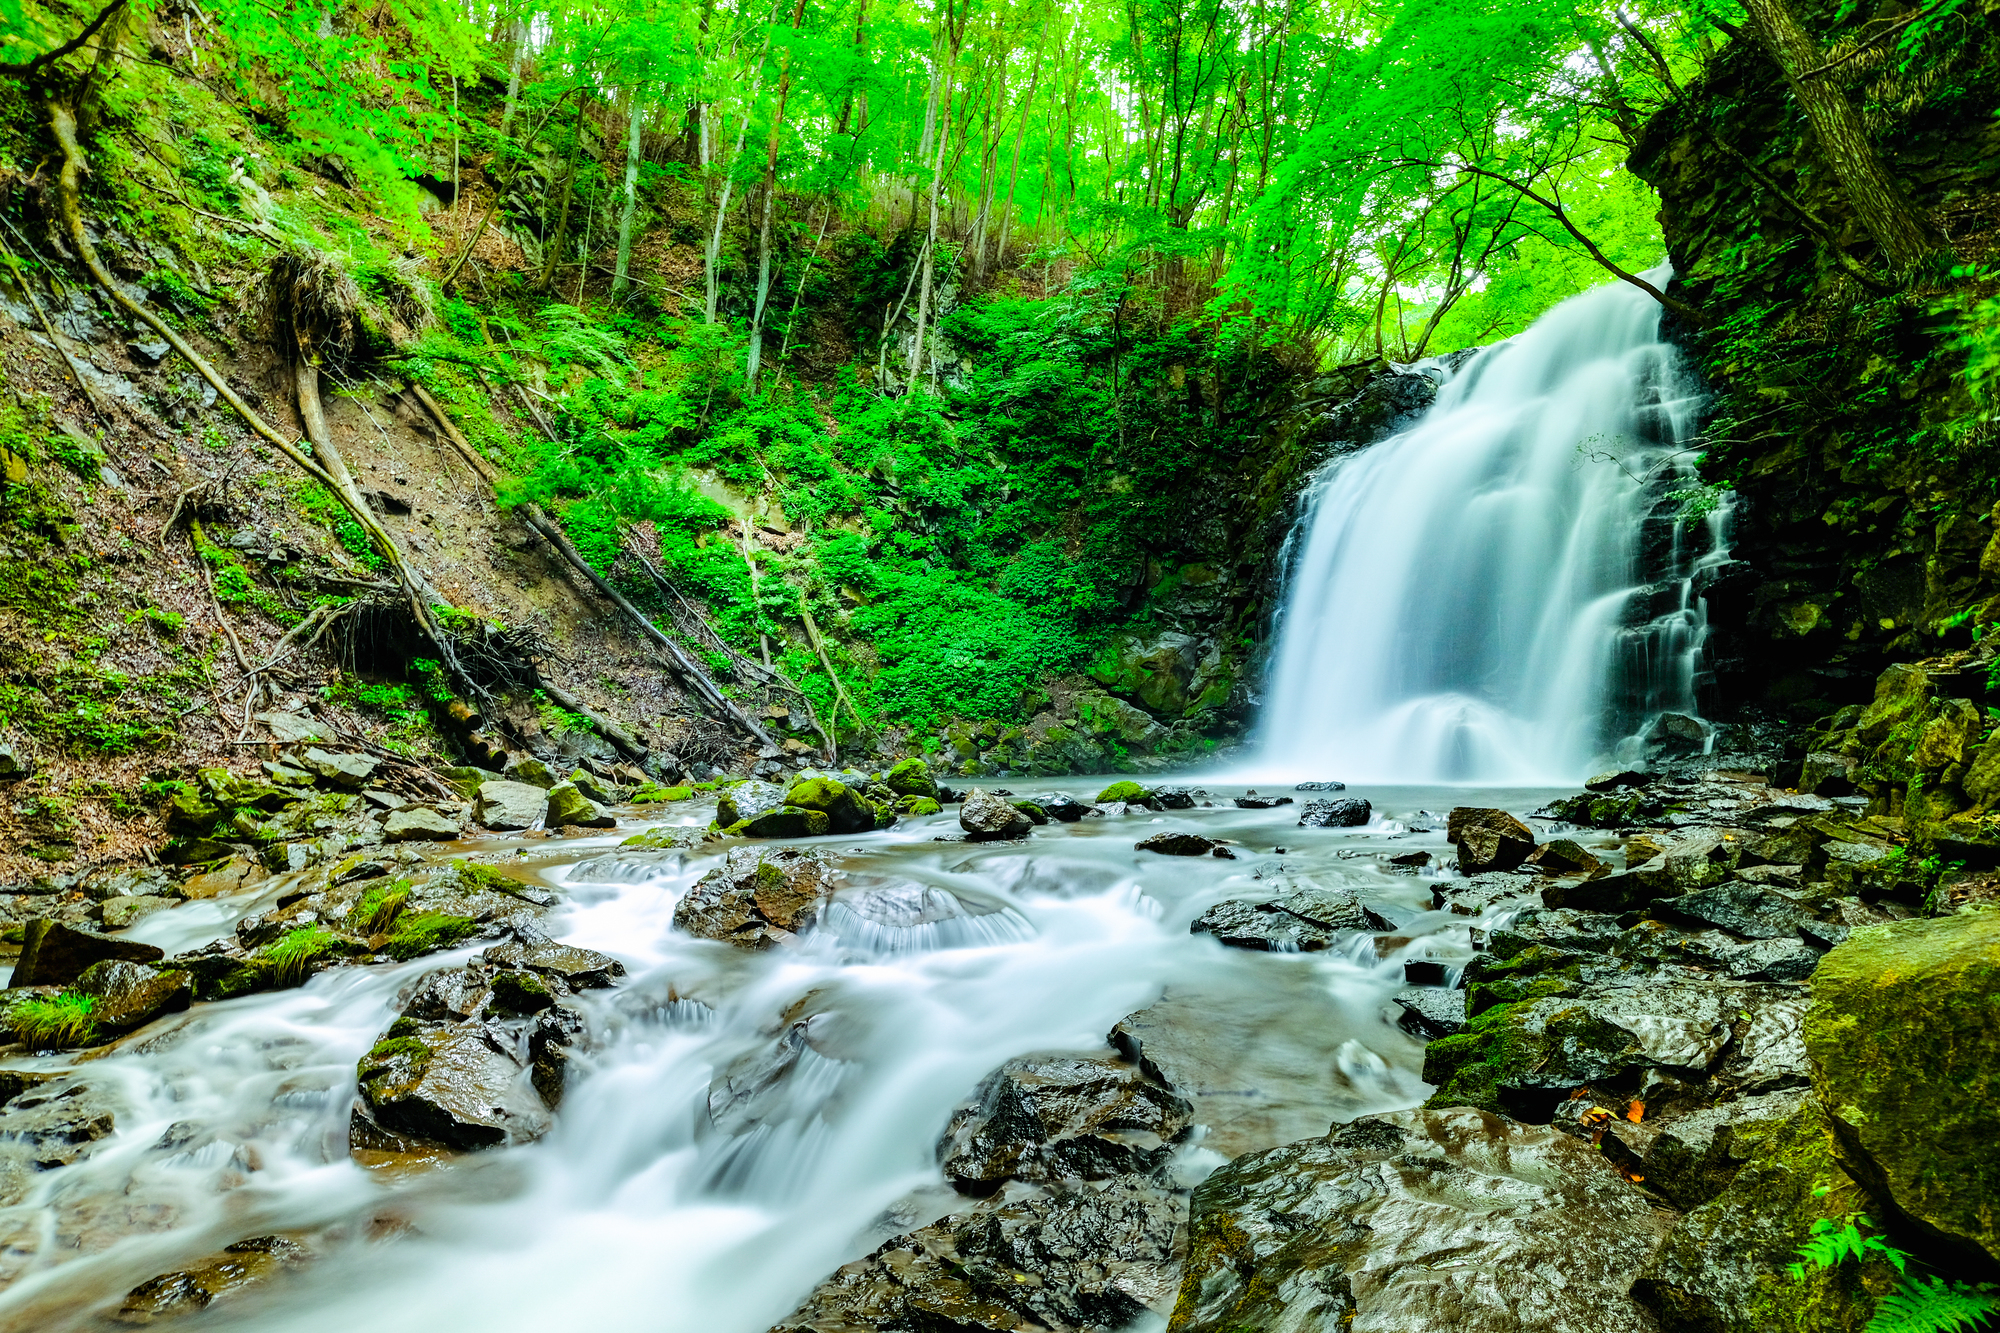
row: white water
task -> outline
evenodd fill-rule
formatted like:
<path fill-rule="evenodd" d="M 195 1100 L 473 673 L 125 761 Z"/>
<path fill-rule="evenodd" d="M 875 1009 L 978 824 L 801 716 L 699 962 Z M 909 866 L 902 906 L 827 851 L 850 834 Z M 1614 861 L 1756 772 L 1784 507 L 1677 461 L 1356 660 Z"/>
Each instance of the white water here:
<path fill-rule="evenodd" d="M 1693 474 L 1687 446 L 1700 400 L 1671 347 L 1658 339 L 1660 305 L 1633 286 L 1615 281 L 1560 305 L 1516 339 L 1478 353 L 1454 375 L 1434 361 L 1407 370 L 1445 377 L 1433 407 L 1405 433 L 1330 462 L 1315 479 L 1287 553 L 1287 577 L 1261 729 L 1261 770 L 1283 776 L 1389 782 L 1569 783 L 1626 749 L 1661 712 L 1693 713 L 1704 617 L 1687 584 L 1695 564 L 1724 558 L 1727 509 L 1652 554 L 1641 550 L 1647 515 L 1676 508 L 1664 493 Z M 1664 285 L 1665 267 L 1647 276 Z"/>
<path fill-rule="evenodd" d="M 1365 789 L 1379 815 L 1366 829 L 1300 830 L 1294 808 L 1249 812 L 1227 804 L 1212 808 L 1048 826 L 1020 845 L 936 844 L 949 814 L 860 839 L 827 839 L 849 877 L 830 928 L 792 948 L 751 955 L 673 931 L 672 904 L 715 859 L 546 863 L 538 876 L 574 895 L 554 933 L 625 960 L 630 981 L 583 997 L 594 1039 L 547 1140 L 412 1173 L 371 1172 L 348 1158 L 346 1136 L 355 1062 L 398 1013 L 398 994 L 451 958 L 329 972 L 299 990 L 198 1007 L 78 1070 L 117 1103 L 117 1132 L 81 1163 L 37 1176 L 27 1198 L 0 1215 L 0 1330 L 89 1329 L 135 1285 L 251 1235 L 298 1235 L 315 1254 L 304 1268 L 217 1303 L 197 1324 L 285 1333 L 650 1329 L 676 1333 L 762 1333 L 832 1270 L 947 1206 L 932 1148 L 953 1107 L 1004 1059 L 1039 1049 L 1103 1049 L 1107 1029 L 1172 986 L 1181 1015 L 1217 1031 L 1237 1081 L 1190 1091 L 1221 1155 L 1196 1147 L 1184 1165 L 1196 1175 L 1237 1152 L 1324 1132 L 1328 1121 L 1417 1103 L 1421 1048 L 1382 1012 L 1407 956 L 1468 958 L 1467 917 L 1427 910 L 1423 881 L 1382 872 L 1376 855 L 1444 844 L 1382 819 L 1454 799 L 1524 800 L 1514 794 Z M 1280 957 L 1225 949 L 1187 927 L 1208 903 L 1300 882 L 1352 885 L 1415 942 L 1378 964 L 1365 936 L 1351 950 Z M 710 1078 L 740 1055 L 774 1049 L 786 1011 L 809 995 L 828 1019 L 755 1130 L 732 1137 L 709 1123 Z M 1238 840 L 1240 860 L 1165 858 L 1133 851 L 1137 838 L 1178 827 Z M 200 907 L 212 935 L 258 904 L 249 898 Z M 520 843 L 537 856 L 607 850 L 630 829 L 589 843 Z M 882 1222 L 883 1211 L 914 1195 L 900 1222 Z M 1047 784 L 1093 792 L 1102 780 Z"/>

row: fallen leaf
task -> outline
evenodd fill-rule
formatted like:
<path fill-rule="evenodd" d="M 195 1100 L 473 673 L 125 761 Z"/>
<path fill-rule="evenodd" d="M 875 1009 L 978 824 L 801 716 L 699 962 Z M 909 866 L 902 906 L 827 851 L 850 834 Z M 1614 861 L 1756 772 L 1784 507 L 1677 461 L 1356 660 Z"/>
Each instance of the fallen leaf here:
<path fill-rule="evenodd" d="M 1642 1120 L 1645 1108 L 1643 1102 L 1635 1099 L 1630 1102 L 1627 1113 L 1627 1119 L 1633 1123 L 1638 1123 Z"/>

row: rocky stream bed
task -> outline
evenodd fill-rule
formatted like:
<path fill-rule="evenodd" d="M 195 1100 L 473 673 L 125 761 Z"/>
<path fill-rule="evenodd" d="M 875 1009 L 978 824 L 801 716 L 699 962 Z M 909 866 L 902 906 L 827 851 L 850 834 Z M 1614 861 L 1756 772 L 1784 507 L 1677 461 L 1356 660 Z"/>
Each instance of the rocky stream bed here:
<path fill-rule="evenodd" d="M 1778 790 L 1748 771 L 1604 774 L 1583 794 L 1027 780 L 954 793 L 910 761 L 882 774 L 805 772 L 702 791 L 639 785 L 638 774 L 458 771 L 449 797 L 357 757 L 301 745 L 251 773 L 210 772 L 175 801 L 186 868 L 158 866 L 6 886 L 0 909 L 19 933 L 0 1104 L 0 1327 L 61 1330 L 155 1323 L 241 1328 L 623 1326 L 839 1330 L 1753 1330 L 1810 1310 L 1812 1327 L 1856 1330 L 1895 1277 L 1883 1262 L 1789 1271 L 1817 1222 L 1884 1215 L 1943 1272 L 1978 1279 L 1998 1252 L 1994 1004 L 2000 921 L 1977 877 L 1944 884 L 1908 857 L 1900 821 L 1868 815 L 1869 798 Z"/>

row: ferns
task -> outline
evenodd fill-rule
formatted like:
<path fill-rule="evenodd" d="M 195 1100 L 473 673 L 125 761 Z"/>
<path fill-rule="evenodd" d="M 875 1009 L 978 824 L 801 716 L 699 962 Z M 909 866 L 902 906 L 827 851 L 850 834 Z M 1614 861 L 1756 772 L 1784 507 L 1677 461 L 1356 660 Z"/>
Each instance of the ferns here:
<path fill-rule="evenodd" d="M 1811 1237 L 1797 1252 L 1805 1262 L 1788 1266 L 1795 1280 L 1806 1276 L 1806 1264 L 1831 1269 L 1851 1260 L 1858 1264 L 1879 1256 L 1905 1277 L 1901 1285 L 1881 1299 L 1864 1333 L 1979 1333 L 1990 1328 L 1989 1316 L 2000 1315 L 2000 1290 L 1989 1284 L 1970 1285 L 1935 1276 L 1909 1277 L 1906 1266 L 1912 1255 L 1861 1229 L 1876 1225 L 1863 1214 L 1851 1214 L 1842 1222 L 1823 1218 L 1813 1223 Z"/>
<path fill-rule="evenodd" d="M 1988 1317 L 2000 1313 L 2000 1293 L 1986 1283 L 1976 1287 L 1932 1276 L 1910 1279 L 1882 1299 L 1866 1328 L 1866 1333 L 1970 1333 L 1988 1327 Z"/>

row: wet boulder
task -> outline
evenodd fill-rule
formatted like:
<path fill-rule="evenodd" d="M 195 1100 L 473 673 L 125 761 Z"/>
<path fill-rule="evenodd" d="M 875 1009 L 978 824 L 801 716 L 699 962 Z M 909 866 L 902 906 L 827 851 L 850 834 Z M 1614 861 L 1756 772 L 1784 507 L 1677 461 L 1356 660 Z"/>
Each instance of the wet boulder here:
<path fill-rule="evenodd" d="M 46 1170 L 74 1163 L 92 1152 L 94 1145 L 115 1133 L 118 1107 L 108 1092 L 93 1086 L 76 1074 L 68 1074 L 32 1084 L 5 1103 L 4 1134 L 0 1134 L 0 1161 L 18 1154 L 36 1168 Z"/>
<path fill-rule="evenodd" d="M 1229 899 L 1207 910 L 1190 928 L 1191 933 L 1212 935 L 1229 947 L 1280 952 L 1312 952 L 1332 947 L 1341 934 L 1384 929 L 1387 924 L 1364 907 L 1350 890 L 1310 888 L 1262 904 Z"/>
<path fill-rule="evenodd" d="M 1161 786 L 1152 791 L 1152 799 L 1157 802 L 1161 809 L 1189 809 L 1195 806 L 1195 793 L 1185 786 Z"/>
<path fill-rule="evenodd" d="M 785 804 L 786 789 L 769 782 L 753 780 L 736 784 L 720 793 L 717 800 L 716 823 L 721 829 L 728 830 L 739 823 L 752 820 L 767 812 L 779 809 Z"/>
<path fill-rule="evenodd" d="M 1595 876 L 1609 873 L 1609 866 L 1574 840 L 1558 838 L 1537 846 L 1522 863 L 1522 867 L 1555 877 L 1575 875 Z"/>
<path fill-rule="evenodd" d="M 1810 1098 L 1782 1118 L 1766 1122 L 1760 1107 L 1741 1107 L 1721 1162 L 1723 1178 L 1701 1186 L 1718 1189 L 1680 1219 L 1634 1281 L 1631 1295 L 1670 1333 L 1761 1333 L 1776 1329 L 1813 1330 L 1817 1333 L 1862 1333 L 1879 1298 L 1898 1280 L 1881 1259 L 1866 1265 L 1842 1264 L 1830 1268 L 1798 1263 L 1798 1249 L 1812 1239 L 1814 1223 L 1842 1224 L 1862 1192 L 1836 1159 L 1833 1134 L 1823 1108 Z M 1668 1189 L 1682 1182 L 1669 1174 Z M 1728 1162 L 1738 1152 L 1748 1161 Z"/>
<path fill-rule="evenodd" d="M 1144 1069 L 1108 1054 L 1033 1054 L 1010 1060 L 982 1081 L 970 1101 L 955 1111 L 936 1149 L 944 1173 L 966 1192 L 982 1193 L 1005 1179 L 1046 1182 L 1067 1178 L 1095 1179 L 1156 1169 L 1165 1162 L 1192 1123 L 1193 1107 L 1171 1087 Z"/>
<path fill-rule="evenodd" d="M 482 956 L 485 962 L 504 968 L 521 969 L 561 979 L 571 990 L 605 988 L 627 973 L 623 964 L 603 953 L 559 943 L 530 931 L 517 930 L 517 939 L 487 949 Z"/>
<path fill-rule="evenodd" d="M 926 761 L 921 758 L 912 757 L 903 760 L 892 766 L 882 777 L 883 783 L 898 796 L 919 797 L 938 800 L 939 789 Z"/>
<path fill-rule="evenodd" d="M 136 1030 L 163 1014 L 187 1009 L 192 999 L 192 980 L 185 971 L 157 969 L 144 964 L 120 960 L 107 960 L 91 965 L 76 979 L 75 990 L 92 998 L 91 1019 L 101 1028 L 117 1032 Z"/>
<path fill-rule="evenodd" d="M 1134 843 L 1135 850 L 1180 857 L 1211 856 L 1233 859 L 1233 853 L 1220 841 L 1192 833 L 1175 831 L 1163 831 Z"/>
<path fill-rule="evenodd" d="M 1036 802 L 1055 822 L 1076 823 L 1096 810 L 1093 804 L 1081 801 L 1067 794 L 1051 792 L 1036 797 Z"/>
<path fill-rule="evenodd" d="M 107 899 L 98 910 L 98 914 L 107 930 L 124 930 L 152 913 L 174 907 L 180 899 L 156 894 Z"/>
<path fill-rule="evenodd" d="M 405 1018 L 399 1020 L 356 1065 L 360 1091 L 375 1125 L 391 1133 L 467 1151 L 528 1141 L 540 1137 L 551 1126 L 547 1108 L 525 1077 L 522 1064 L 480 1025 L 436 1026 Z"/>
<path fill-rule="evenodd" d="M 819 1286 L 773 1333 L 823 1333 L 827 1330 L 872 1330 L 886 1333 L 1099 1333 L 1163 1321 L 1174 1309 L 1188 1197 L 1143 1177 L 1126 1175 L 1100 1181 L 1064 1181 L 1021 1193 L 1006 1191 L 922 1228 L 891 1238 L 867 1256 L 844 1266 Z"/>
<path fill-rule="evenodd" d="M 1347 785 L 1342 781 L 1328 781 L 1311 781 L 1295 784 L 1294 790 L 1300 792 L 1344 791 Z"/>
<path fill-rule="evenodd" d="M 65 925 L 47 918 L 36 918 L 24 923 L 21 948 L 10 984 L 15 987 L 69 985 L 91 965 L 109 960 L 145 963 L 159 962 L 165 951 L 155 946 L 105 936 Z"/>
<path fill-rule="evenodd" d="M 2000 1041 L 1994 998 L 2000 995 L 2000 911 L 1986 907 L 1943 918 L 1907 921 L 1856 931 L 1821 961 L 1803 1034 L 1817 1089 L 1830 1115 L 1842 1164 L 1916 1230 L 1977 1263 L 2000 1261 Z"/>
<path fill-rule="evenodd" d="M 1395 992 L 1391 999 L 1400 1012 L 1398 1022 L 1404 1029 L 1426 1041 L 1450 1036 L 1464 1030 L 1467 998 L 1464 991 L 1435 986 L 1406 986 Z"/>
<path fill-rule="evenodd" d="M 1234 798 L 1233 803 L 1237 808 L 1253 810 L 1271 809 L 1294 803 L 1294 798 L 1289 796 L 1262 796 L 1253 792 L 1244 796 Z"/>
<path fill-rule="evenodd" d="M 1361 798 L 1338 798 L 1340 799 L 1308 801 L 1301 809 L 1299 825 L 1303 827 L 1321 828 L 1326 827 L 1358 827 L 1367 824 L 1372 812 L 1371 803 Z"/>
<path fill-rule="evenodd" d="M 823 814 L 827 833 L 846 834 L 870 831 L 876 827 L 876 813 L 862 793 L 843 782 L 829 777 L 817 776 L 806 778 L 794 784 L 785 795 L 786 807 Z"/>
<path fill-rule="evenodd" d="M 1749 940 L 1795 938 L 1799 929 L 1813 920 L 1813 913 L 1799 902 L 1769 887 L 1742 881 L 1731 881 L 1705 889 L 1663 900 L 1654 906 L 1657 914 L 1718 928 Z"/>
<path fill-rule="evenodd" d="M 553 785 L 546 794 L 545 827 L 611 828 L 617 822 L 602 810 L 594 801 L 584 795 L 573 782 L 565 781 Z"/>
<path fill-rule="evenodd" d="M 474 805 L 474 818 L 479 824 L 497 831 L 510 831 L 534 828 L 541 823 L 547 808 L 547 792 L 544 788 L 509 780 L 491 780 L 478 784 Z"/>
<path fill-rule="evenodd" d="M 1511 870 L 1520 865 L 1535 848 L 1535 836 L 1528 826 L 1507 811 L 1490 808 L 1457 807 L 1450 812 L 1446 836 L 1457 851 L 1460 868 L 1470 875 L 1491 870 Z"/>
<path fill-rule="evenodd" d="M 1469 1107 L 1364 1117 L 1326 1136 L 1239 1158 L 1209 1177 L 1193 1196 L 1188 1255 L 1173 1326 L 1177 1333 L 1215 1333 L 1243 1329 L 1450 1329 L 1457 1333 L 1648 1333 L 1652 1325 L 1627 1294 L 1632 1280 L 1659 1248 L 1667 1220 L 1588 1141 L 1552 1128 L 1516 1124 Z"/>
<path fill-rule="evenodd" d="M 178 1270 L 156 1276 L 131 1290 L 112 1319 L 119 1324 L 141 1325 L 193 1315 L 220 1299 L 261 1283 L 280 1271 L 303 1266 L 311 1258 L 305 1247 L 278 1235 L 267 1235 L 241 1241 Z"/>
<path fill-rule="evenodd" d="M 746 948 L 766 948 L 789 939 L 811 927 L 831 897 L 830 865 L 817 853 L 792 849 L 739 848 L 730 852 L 723 864 L 705 874 L 675 906 L 674 926 L 702 938 L 721 940 Z"/>
<path fill-rule="evenodd" d="M 1015 807 L 1004 797 L 976 788 L 967 794 L 961 807 L 959 821 L 962 829 L 975 840 L 997 840 L 1025 836 L 1033 826 L 1029 817 Z"/>

